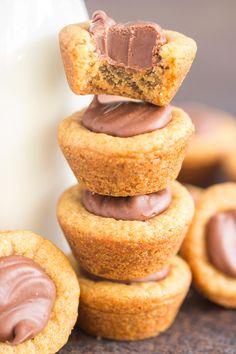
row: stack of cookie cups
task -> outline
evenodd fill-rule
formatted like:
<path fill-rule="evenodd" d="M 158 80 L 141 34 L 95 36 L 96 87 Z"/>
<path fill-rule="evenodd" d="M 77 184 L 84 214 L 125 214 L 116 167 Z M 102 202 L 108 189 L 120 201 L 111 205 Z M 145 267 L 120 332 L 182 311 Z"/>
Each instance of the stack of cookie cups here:
<path fill-rule="evenodd" d="M 188 265 L 177 255 L 194 213 L 193 199 L 182 185 L 175 181 L 179 172 L 190 140 L 194 130 L 193 124 L 187 114 L 179 108 L 169 105 L 169 96 L 158 106 L 151 103 L 144 102 L 142 94 L 138 95 L 135 88 L 124 91 L 123 85 L 112 92 L 105 86 L 75 93 L 93 93 L 97 94 L 88 108 L 65 119 L 59 126 L 59 145 L 77 179 L 80 183 L 65 191 L 59 200 L 57 214 L 60 225 L 79 265 L 78 273 L 81 288 L 79 326 L 91 335 L 120 340 L 137 340 L 155 336 L 164 331 L 172 324 L 190 286 L 191 274 Z M 69 26 L 62 30 L 60 37 L 63 58 L 69 83 L 75 82 L 79 71 L 74 72 L 71 64 L 81 69 L 91 67 L 95 68 L 91 63 L 91 57 L 85 55 L 86 49 L 96 54 L 96 43 L 88 29 L 91 24 L 85 24 Z M 185 57 L 188 57 L 187 45 L 195 42 L 179 33 L 182 42 L 186 38 L 184 49 Z M 120 75 L 126 74 L 127 85 L 133 72 L 124 67 Z M 125 95 L 131 98 L 104 95 L 100 93 Z M 172 57 L 179 42 L 177 41 L 170 52 Z M 81 57 L 75 55 L 73 60 L 69 61 L 73 56 L 75 47 Z M 104 60 L 98 57 L 96 67 Z M 107 64 L 114 71 L 114 63 Z M 180 74 L 184 78 L 183 71 L 175 69 Z M 185 69 L 185 76 L 191 63 Z M 183 70 L 183 62 L 179 62 L 180 66 Z M 173 38 L 167 30 L 169 38 Z M 179 63 L 173 61 L 172 66 Z M 82 81 L 78 87 L 83 87 Z"/>

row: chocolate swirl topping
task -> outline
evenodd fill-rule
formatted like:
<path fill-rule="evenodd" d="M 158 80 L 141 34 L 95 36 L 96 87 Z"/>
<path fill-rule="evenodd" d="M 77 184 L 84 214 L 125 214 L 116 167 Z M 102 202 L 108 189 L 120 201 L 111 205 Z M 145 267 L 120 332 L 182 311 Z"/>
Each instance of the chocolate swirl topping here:
<path fill-rule="evenodd" d="M 94 36 L 97 52 L 108 60 L 111 65 L 121 66 L 138 71 L 150 69 L 159 62 L 159 56 L 159 48 L 167 42 L 164 32 L 160 26 L 151 22 L 129 22 L 125 24 L 116 24 L 114 20 L 108 17 L 105 12 L 99 10 L 93 13 L 91 24 L 88 31 Z"/>
<path fill-rule="evenodd" d="M 15 255 L 15 256 L 0 257 L 0 341 L 8 343 L 12 345 L 17 345 L 33 338 L 44 329 L 48 322 L 56 295 L 56 289 L 54 283 L 34 261 L 27 257 Z"/>
<path fill-rule="evenodd" d="M 150 132 L 165 127 L 170 121 L 172 117 L 171 112 L 172 108 L 169 106 L 160 107 L 144 102 L 137 102 L 126 99 L 119 98 L 116 96 L 109 96 L 105 99 L 103 95 L 100 96 L 95 96 L 88 108 L 82 116 L 82 124 L 89 130 L 99 133 L 103 133 L 114 136 L 121 137 L 129 137 Z"/>
<path fill-rule="evenodd" d="M 152 194 L 128 197 L 119 197 L 105 196 L 97 194 L 92 193 L 86 190 L 83 191 L 82 196 L 82 203 L 85 208 L 91 213 L 101 216 L 111 218 L 118 220 L 131 220 L 144 221 L 150 219 L 166 210 L 169 206 L 171 202 L 172 197 L 171 193 L 171 189 L 168 187 L 161 191 Z"/>
<path fill-rule="evenodd" d="M 229 276 L 236 278 L 236 210 L 228 210 L 230 211 L 222 212 L 218 213 L 212 217 L 209 221 L 207 225 L 206 232 L 206 238 L 208 255 L 211 262 L 217 269 Z"/>

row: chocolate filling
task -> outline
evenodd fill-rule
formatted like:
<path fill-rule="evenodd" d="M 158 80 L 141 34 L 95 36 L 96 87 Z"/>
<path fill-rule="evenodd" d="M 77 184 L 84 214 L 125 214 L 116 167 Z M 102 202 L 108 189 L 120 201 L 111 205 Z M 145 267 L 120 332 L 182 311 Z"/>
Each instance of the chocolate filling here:
<path fill-rule="evenodd" d="M 119 98 L 119 96 L 110 96 L 104 97 L 105 95 L 95 96 L 88 108 L 82 116 L 82 124 L 89 130 L 99 133 L 103 133 L 114 136 L 121 137 L 129 137 L 150 132 L 165 127 L 170 121 L 172 117 L 171 112 L 172 109 L 170 105 L 162 107 L 157 106 L 144 102 L 138 102 L 131 100 Z"/>
<path fill-rule="evenodd" d="M 123 280 L 118 280 L 108 279 L 98 276 L 96 276 L 88 272 L 84 269 L 80 267 L 81 273 L 85 276 L 91 280 L 96 281 L 107 281 L 122 284 L 128 285 L 132 285 L 134 283 L 151 282 L 160 281 L 164 279 L 168 276 L 170 269 L 170 267 L 168 266 L 159 271 L 142 278 L 139 278 L 127 281 Z"/>
<path fill-rule="evenodd" d="M 208 223 L 206 229 L 206 238 L 208 255 L 211 262 L 217 269 L 229 276 L 236 278 L 236 209 L 218 213 L 211 218 Z"/>
<path fill-rule="evenodd" d="M 83 189 L 82 196 L 82 203 L 85 208 L 91 213 L 100 216 L 104 217 L 113 218 L 117 220 L 133 220 L 144 221 L 150 219 L 166 210 L 169 206 L 172 199 L 171 190 L 168 186 L 167 188 L 161 191 L 152 194 L 135 196 L 121 197 L 105 196 L 93 193 Z"/>
<path fill-rule="evenodd" d="M 164 32 L 160 26 L 151 22 L 129 22 L 125 24 L 118 24 L 112 19 L 107 16 L 105 12 L 98 10 L 93 15 L 89 31 L 95 40 L 97 53 L 106 58 L 111 65 L 121 66 L 138 71 L 150 69 L 158 63 L 159 59 L 159 55 L 158 55 L 160 47 L 167 42 Z"/>
<path fill-rule="evenodd" d="M 15 256 L 0 257 L 0 341 L 9 343 L 12 345 L 17 345 L 33 338 L 44 329 L 48 322 L 56 295 L 56 288 L 53 282 L 46 274 L 34 261 L 29 258 L 15 255 Z"/>

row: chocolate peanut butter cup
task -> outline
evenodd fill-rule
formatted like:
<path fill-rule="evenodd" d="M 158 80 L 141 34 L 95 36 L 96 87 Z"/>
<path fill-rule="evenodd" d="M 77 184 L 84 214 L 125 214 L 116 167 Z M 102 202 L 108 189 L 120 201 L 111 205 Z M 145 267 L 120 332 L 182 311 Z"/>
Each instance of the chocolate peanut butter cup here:
<path fill-rule="evenodd" d="M 91 277 L 86 276 L 83 272 L 79 271 L 79 280 L 81 288 L 81 293 L 79 311 L 79 325 L 83 330 L 92 335 L 117 340 L 139 340 L 155 336 L 168 329 L 173 322 L 184 299 L 188 291 L 191 281 L 191 273 L 187 264 L 180 258 L 176 256 L 171 260 L 168 274 L 163 278 L 159 279 L 145 279 L 141 282 L 134 282 L 127 284 L 106 280 L 91 279 Z"/>
<path fill-rule="evenodd" d="M 75 113 L 60 124 L 58 134 L 59 144 L 63 153 L 76 177 L 89 191 L 103 195 L 124 196 L 129 196 L 153 193 L 166 188 L 171 182 L 177 178 L 189 143 L 194 130 L 192 122 L 184 111 L 176 107 L 156 107 L 150 104 L 124 101 L 100 103 L 96 101 L 87 110 Z M 114 136 L 117 127 L 119 134 L 132 131 L 131 136 L 127 137 Z M 91 131 L 91 123 L 94 129 L 100 132 Z M 140 129 L 144 129 L 142 135 Z M 134 129 L 138 134 L 134 135 Z M 103 112 L 103 119 L 100 117 Z M 111 135 L 111 128 L 114 134 Z"/>
<path fill-rule="evenodd" d="M 84 194 L 83 188 L 78 184 L 64 192 L 59 201 L 57 211 L 58 220 L 76 258 L 82 267 L 90 273 L 104 278 L 118 280 L 131 280 L 144 277 L 162 269 L 167 266 L 173 256 L 178 252 L 194 213 L 194 203 L 186 189 L 177 182 L 173 182 L 170 187 L 171 193 L 171 199 L 168 190 L 160 192 L 153 196 L 144 196 L 123 198 L 94 196 L 94 200 L 89 193 L 87 202 L 83 200 Z M 134 215 L 140 218 L 134 221 Z"/>
<path fill-rule="evenodd" d="M 77 94 L 108 94 L 124 96 L 143 100 L 160 106 L 168 104 L 174 96 L 189 70 L 196 54 L 196 43 L 192 39 L 174 31 L 164 30 L 156 23 L 139 21 L 122 24 L 117 24 L 102 11 L 96 11 L 93 15 L 91 21 L 67 26 L 60 33 L 60 47 L 68 82 L 73 92 Z"/>
<path fill-rule="evenodd" d="M 93 100 L 82 116 L 82 125 L 93 132 L 106 134 L 123 138 L 130 137 L 151 132 L 165 127 L 172 119 L 172 109 L 170 105 L 162 107 L 156 106 L 145 102 L 119 98 L 120 97 L 115 96 L 115 102 L 113 97 L 109 95 L 104 103 L 103 95 L 94 96 Z"/>
<path fill-rule="evenodd" d="M 164 268 L 163 269 L 149 275 L 141 278 L 137 278 L 130 280 L 123 280 L 105 279 L 107 278 L 97 276 L 88 272 L 81 267 L 82 266 L 79 267 L 81 275 L 91 280 L 99 282 L 107 281 L 112 282 L 119 284 L 132 285 L 132 284 L 150 282 L 155 281 L 160 281 L 166 278 L 168 275 L 170 271 L 170 265 L 169 265 Z"/>
<path fill-rule="evenodd" d="M 163 190 L 152 194 L 129 197 L 120 197 L 104 196 L 97 194 L 92 193 L 86 190 L 82 191 L 81 201 L 86 210 L 95 215 L 100 216 L 112 218 L 118 220 L 141 221 L 145 221 L 150 219 L 168 209 L 172 199 L 172 195 L 171 188 L 169 187 Z"/>
<path fill-rule="evenodd" d="M 236 207 L 235 209 L 219 212 L 212 216 L 207 225 L 206 232 L 206 242 L 207 246 L 208 256 L 212 264 L 219 270 L 225 274 L 234 278 L 236 278 L 236 259 L 235 255 L 236 245 Z"/>
<path fill-rule="evenodd" d="M 62 346 L 66 343 L 78 316 L 78 307 L 80 290 L 76 275 L 69 262 L 62 252 L 49 241 L 44 239 L 40 236 L 28 231 L 0 231 L 0 354 L 38 354 L 47 353 L 53 354 L 58 352 Z"/>
<path fill-rule="evenodd" d="M 104 11 L 99 10 L 94 12 L 88 31 L 95 40 L 96 50 L 99 56 L 106 59 L 113 66 L 124 67 L 128 69 L 137 71 L 150 69 L 157 64 L 159 60 L 158 53 L 161 46 L 167 43 L 167 40 L 164 32 L 159 25 L 151 22 L 145 22 L 141 21 L 137 22 L 129 22 L 125 24 L 116 24 L 114 20 L 108 17 Z"/>
<path fill-rule="evenodd" d="M 194 284 L 200 292 L 214 302 L 222 306 L 236 308 L 236 212 L 236 183 L 225 183 L 213 186 L 202 192 L 197 203 L 195 216 L 182 246 L 182 254 L 189 264 L 193 274 Z"/>
<path fill-rule="evenodd" d="M 56 296 L 56 287 L 54 283 L 38 265 L 28 257 L 16 255 L 9 255 L 11 256 L 0 257 L 0 286 L 1 290 L 0 297 L 0 342 L 7 343 L 15 346 L 33 338 L 45 328 L 49 320 Z"/>

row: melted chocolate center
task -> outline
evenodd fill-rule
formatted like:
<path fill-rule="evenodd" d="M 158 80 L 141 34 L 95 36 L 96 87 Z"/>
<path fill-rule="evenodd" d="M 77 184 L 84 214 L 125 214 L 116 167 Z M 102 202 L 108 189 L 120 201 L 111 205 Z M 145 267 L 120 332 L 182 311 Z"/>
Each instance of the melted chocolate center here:
<path fill-rule="evenodd" d="M 161 107 L 150 104 L 151 103 L 131 101 L 127 99 L 118 98 L 117 96 L 107 96 L 107 99 L 102 94 L 101 97 L 96 95 L 82 117 L 82 124 L 89 130 L 99 133 L 103 133 L 114 136 L 121 137 L 129 137 L 150 132 L 165 127 L 170 121 L 172 117 L 171 112 L 172 110 L 170 105 Z"/>
<path fill-rule="evenodd" d="M 89 31 L 95 40 L 97 52 L 108 60 L 111 65 L 121 66 L 138 71 L 150 69 L 159 62 L 159 56 L 159 48 L 167 42 L 164 32 L 160 26 L 151 22 L 131 22 L 124 24 L 116 24 L 114 20 L 108 17 L 105 12 L 98 10 L 93 14 L 91 24 L 89 28 Z"/>
<path fill-rule="evenodd" d="M 212 264 L 219 270 L 229 276 L 236 278 L 236 210 L 228 210 L 230 211 L 222 212 L 218 213 L 211 218 L 207 224 L 206 233 L 207 249 L 209 258 Z"/>
<path fill-rule="evenodd" d="M 153 273 L 145 277 L 141 278 L 139 278 L 127 281 L 123 280 L 119 280 L 107 279 L 102 277 L 96 276 L 92 274 L 81 268 L 81 272 L 88 278 L 94 281 L 107 281 L 122 284 L 128 285 L 132 285 L 134 283 L 151 282 L 160 281 L 164 279 L 168 276 L 170 270 L 171 269 L 167 266 L 160 271 Z"/>
<path fill-rule="evenodd" d="M 100 216 L 111 218 L 118 220 L 135 220 L 144 221 L 150 219 L 166 210 L 169 206 L 171 202 L 172 198 L 171 191 L 169 187 L 161 191 L 147 195 L 143 195 L 128 197 L 119 197 L 105 196 L 97 194 L 84 190 L 82 194 L 82 203 L 85 208 L 91 213 Z"/>
<path fill-rule="evenodd" d="M 17 345 L 33 338 L 44 329 L 48 322 L 56 295 L 56 288 L 53 282 L 39 266 L 32 260 L 26 257 L 17 256 L 8 256 L 0 258 L 0 341 L 9 343 L 12 345 Z"/>

